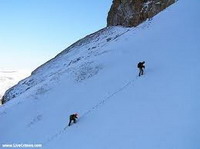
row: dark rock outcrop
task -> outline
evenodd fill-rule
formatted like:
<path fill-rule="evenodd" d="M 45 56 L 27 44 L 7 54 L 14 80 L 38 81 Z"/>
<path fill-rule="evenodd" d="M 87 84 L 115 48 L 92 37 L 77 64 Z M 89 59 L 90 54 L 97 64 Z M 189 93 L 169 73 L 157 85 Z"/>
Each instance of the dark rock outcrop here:
<path fill-rule="evenodd" d="M 107 26 L 115 26 L 119 25 L 127 27 L 134 27 L 138 25 L 148 19 L 150 19 L 157 14 L 169 6 L 177 1 L 178 0 L 113 0 L 113 3 L 110 10 L 108 14 L 107 21 Z"/>
<path fill-rule="evenodd" d="M 1 100 L 1 101 L 2 106 L 5 102 L 4 95 Z"/>

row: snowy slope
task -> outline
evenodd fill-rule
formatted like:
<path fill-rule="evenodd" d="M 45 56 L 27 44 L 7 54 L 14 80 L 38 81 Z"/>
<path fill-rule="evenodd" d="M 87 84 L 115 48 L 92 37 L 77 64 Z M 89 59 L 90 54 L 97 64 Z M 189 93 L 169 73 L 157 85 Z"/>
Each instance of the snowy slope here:
<path fill-rule="evenodd" d="M 136 28 L 131 28 L 113 27 L 104 29 L 88 38 L 83 42 L 79 42 L 50 61 L 35 71 L 31 77 L 23 81 L 22 80 L 13 93 L 17 97 L 8 102 L 0 108 L 0 118 L 1 122 L 0 129 L 2 135 L 0 135 L 0 144 L 9 143 L 42 143 L 44 149 L 66 148 L 73 149 L 188 149 L 200 149 L 200 121 L 199 117 L 200 109 L 200 98 L 199 85 L 200 67 L 197 66 L 200 62 L 200 45 L 199 41 L 200 37 L 200 27 L 198 8 L 199 1 L 195 0 L 191 1 L 182 0 L 158 15 L 151 22 L 147 22 Z M 78 112 L 80 116 L 78 123 L 69 127 L 64 132 L 64 128 L 68 122 L 68 115 L 74 112 Z M 146 63 L 145 75 L 141 77 L 137 77 L 137 62 L 145 59 Z"/>
<path fill-rule="evenodd" d="M 76 82 L 79 82 L 84 79 L 90 77 L 96 73 L 101 69 L 101 66 L 96 66 L 93 68 L 91 68 L 95 65 L 93 60 L 91 60 L 91 56 L 95 57 L 103 54 L 109 51 L 100 50 L 109 43 L 109 42 L 118 38 L 126 32 L 128 31 L 128 29 L 114 28 L 105 28 L 101 30 L 82 39 L 65 50 L 59 54 L 53 59 L 38 68 L 32 72 L 32 76 L 26 79 L 19 82 L 19 84 L 9 89 L 5 95 L 6 100 L 8 101 L 30 90 L 31 94 L 36 94 L 33 93 L 34 87 L 38 91 L 43 90 L 47 90 L 52 87 L 52 83 L 57 81 L 64 73 L 69 75 L 69 74 L 73 75 Z M 87 72 L 85 71 L 89 71 L 88 74 L 81 74 Z"/>

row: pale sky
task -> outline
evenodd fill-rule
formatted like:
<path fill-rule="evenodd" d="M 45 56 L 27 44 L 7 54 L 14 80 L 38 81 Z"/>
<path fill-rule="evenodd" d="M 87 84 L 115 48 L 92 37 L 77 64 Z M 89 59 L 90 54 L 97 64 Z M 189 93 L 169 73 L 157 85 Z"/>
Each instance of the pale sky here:
<path fill-rule="evenodd" d="M 83 37 L 100 29 L 106 26 L 106 22 L 107 14 L 109 10 L 113 0 L 67 0 L 0 0 L 0 70 L 29 70 L 31 71 L 53 57 L 66 48 L 71 44 Z"/>

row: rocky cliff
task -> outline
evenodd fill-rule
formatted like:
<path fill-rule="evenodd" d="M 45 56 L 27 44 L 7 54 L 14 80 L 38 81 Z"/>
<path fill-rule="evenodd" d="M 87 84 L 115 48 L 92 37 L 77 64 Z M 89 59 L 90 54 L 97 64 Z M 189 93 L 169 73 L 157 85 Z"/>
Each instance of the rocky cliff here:
<path fill-rule="evenodd" d="M 113 0 L 113 3 L 110 10 L 108 14 L 107 21 L 107 26 L 115 26 L 119 25 L 127 27 L 134 27 L 138 25 L 148 19 L 150 19 L 157 14 L 169 6 L 177 1 L 178 0 Z"/>

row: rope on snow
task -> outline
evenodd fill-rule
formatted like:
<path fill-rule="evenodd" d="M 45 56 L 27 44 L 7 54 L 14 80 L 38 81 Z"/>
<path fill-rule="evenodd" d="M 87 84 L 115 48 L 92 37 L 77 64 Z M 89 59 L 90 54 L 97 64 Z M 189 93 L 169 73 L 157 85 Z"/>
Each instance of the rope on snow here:
<path fill-rule="evenodd" d="M 117 90 L 106 97 L 101 101 L 87 111 L 82 114 L 79 118 L 79 119 L 84 117 L 89 114 L 93 111 L 100 107 L 101 106 L 110 99 L 117 94 L 125 89 L 136 80 L 135 79 L 137 79 L 137 75 L 136 78 L 126 83 L 126 84 Z M 53 140 L 65 132 L 69 127 L 70 126 L 66 126 L 65 128 L 60 130 L 55 134 L 48 139 L 47 140 L 44 144 L 43 142 L 44 145 L 49 143 L 49 142 Z"/>

